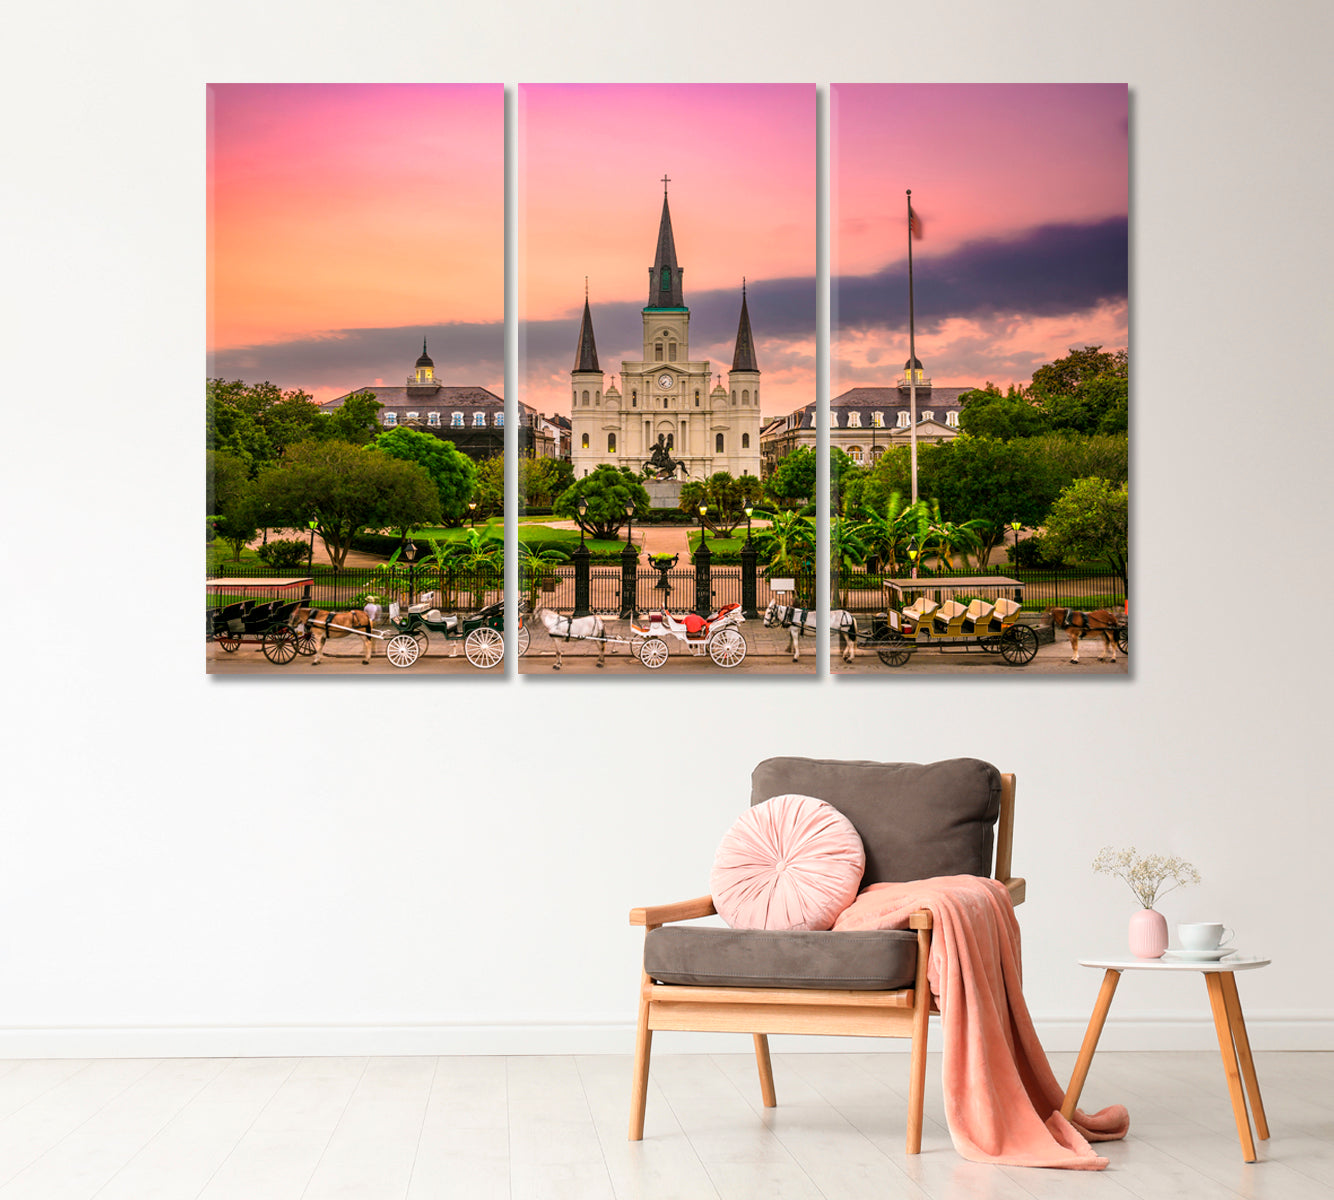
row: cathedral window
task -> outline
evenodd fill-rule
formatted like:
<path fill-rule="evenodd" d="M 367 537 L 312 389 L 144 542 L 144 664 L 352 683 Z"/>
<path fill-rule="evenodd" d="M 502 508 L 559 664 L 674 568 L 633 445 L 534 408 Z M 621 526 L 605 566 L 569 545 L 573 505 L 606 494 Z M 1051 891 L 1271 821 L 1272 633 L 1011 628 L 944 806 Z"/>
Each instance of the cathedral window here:
<path fill-rule="evenodd" d="M 427 422 L 429 426 L 440 426 L 440 412 L 430 412 L 428 415 L 428 420 Z"/>
<path fill-rule="evenodd" d="M 731 392 L 730 402 L 732 406 L 735 406 L 737 402 L 737 396 L 734 388 Z"/>
<path fill-rule="evenodd" d="M 386 411 L 383 415 L 383 424 L 388 427 L 395 426 L 397 423 L 397 414 L 392 411 Z"/>
<path fill-rule="evenodd" d="M 616 453 L 616 434 L 612 432 L 608 434 L 607 443 L 607 453 Z"/>
<path fill-rule="evenodd" d="M 750 448 L 750 442 L 749 433 L 742 433 L 741 448 L 744 450 Z"/>
<path fill-rule="evenodd" d="M 666 436 L 666 440 L 665 444 L 667 449 L 670 450 L 674 448 L 674 435 L 672 432 L 668 432 Z"/>
<path fill-rule="evenodd" d="M 663 361 L 664 356 L 663 353 L 663 345 L 660 341 L 655 344 L 655 361 Z"/>
<path fill-rule="evenodd" d="M 585 389 L 582 393 L 582 406 L 589 406 L 589 392 Z"/>
<path fill-rule="evenodd" d="M 667 409 L 669 405 L 669 398 L 665 396 L 663 398 L 663 408 Z"/>
<path fill-rule="evenodd" d="M 670 293 L 671 289 L 671 272 L 669 267 L 664 266 L 661 271 L 660 290 L 664 293 Z M 664 300 L 670 296 L 663 296 Z"/>
<path fill-rule="evenodd" d="M 632 399 L 631 404 L 632 408 L 637 408 L 637 394 L 632 390 Z"/>
<path fill-rule="evenodd" d="M 473 427 L 485 427 L 486 423 L 486 416 L 485 412 L 475 412 L 473 419 Z"/>
<path fill-rule="evenodd" d="M 715 440 L 715 453 L 720 454 L 724 452 L 724 435 L 721 433 L 717 433 Z"/>
<path fill-rule="evenodd" d="M 589 449 L 590 442 L 588 433 L 583 433 L 581 441 L 581 448 L 585 450 Z"/>
<path fill-rule="evenodd" d="M 451 427 L 462 427 L 464 424 L 464 414 L 461 412 L 453 412 L 451 415 Z"/>
<path fill-rule="evenodd" d="M 668 343 L 668 361 L 677 361 L 677 345 L 674 341 Z"/>
<path fill-rule="evenodd" d="M 742 406 L 749 406 L 750 396 L 748 388 L 742 391 Z"/>
<path fill-rule="evenodd" d="M 700 391 L 696 390 L 694 394 L 694 406 L 698 408 L 700 405 Z"/>

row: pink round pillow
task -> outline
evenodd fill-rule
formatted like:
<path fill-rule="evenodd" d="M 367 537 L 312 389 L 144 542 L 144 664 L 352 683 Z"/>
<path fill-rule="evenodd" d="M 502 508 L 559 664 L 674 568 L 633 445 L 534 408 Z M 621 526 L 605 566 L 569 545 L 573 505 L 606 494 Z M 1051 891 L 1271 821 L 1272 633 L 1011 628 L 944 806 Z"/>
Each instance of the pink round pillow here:
<path fill-rule="evenodd" d="M 840 913 L 855 899 L 865 866 L 865 852 L 859 835 L 851 822 L 828 803 L 809 796 L 790 794 L 772 798 L 747 810 L 725 835 L 718 849 L 711 874 L 711 891 L 716 910 L 732 928 L 778 930 L 829 930 Z"/>

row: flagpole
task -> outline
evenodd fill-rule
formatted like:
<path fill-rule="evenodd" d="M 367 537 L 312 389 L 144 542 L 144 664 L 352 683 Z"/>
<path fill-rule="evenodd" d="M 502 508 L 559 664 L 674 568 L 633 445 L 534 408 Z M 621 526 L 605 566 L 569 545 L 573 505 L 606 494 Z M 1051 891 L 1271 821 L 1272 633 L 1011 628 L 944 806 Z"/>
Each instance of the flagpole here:
<path fill-rule="evenodd" d="M 910 404 L 910 443 L 911 489 L 912 503 L 916 503 L 918 499 L 917 417 L 915 356 L 915 323 L 913 281 L 912 245 L 913 238 L 912 221 L 911 189 L 907 189 L 908 225 L 907 233 L 908 237 L 909 317 L 910 349 L 908 365 Z"/>

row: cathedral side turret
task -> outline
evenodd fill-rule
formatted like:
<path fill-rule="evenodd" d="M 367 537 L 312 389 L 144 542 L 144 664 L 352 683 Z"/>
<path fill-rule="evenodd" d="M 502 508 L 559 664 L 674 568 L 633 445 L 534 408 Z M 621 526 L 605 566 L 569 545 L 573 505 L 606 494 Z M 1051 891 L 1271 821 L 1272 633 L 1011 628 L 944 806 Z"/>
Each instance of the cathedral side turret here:
<path fill-rule="evenodd" d="M 643 358 L 622 361 L 620 388 L 605 389 L 594 343 L 591 312 L 587 296 L 572 373 L 572 463 L 577 477 L 604 463 L 640 470 L 661 433 L 674 458 L 683 460 L 692 478 L 703 478 L 717 471 L 759 476 L 759 375 L 744 288 L 736 350 L 727 390 L 714 381 L 709 360 L 692 360 L 689 352 L 690 312 L 683 299 L 683 270 L 677 260 L 666 186 L 653 265 L 649 269 L 649 300 L 643 310 Z"/>

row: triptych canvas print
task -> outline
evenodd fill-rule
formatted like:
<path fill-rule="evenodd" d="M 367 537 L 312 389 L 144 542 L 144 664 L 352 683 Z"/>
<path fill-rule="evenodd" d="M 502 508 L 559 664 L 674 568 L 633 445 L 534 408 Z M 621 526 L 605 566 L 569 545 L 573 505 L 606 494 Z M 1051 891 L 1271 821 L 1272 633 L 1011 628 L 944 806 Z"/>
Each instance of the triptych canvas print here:
<path fill-rule="evenodd" d="M 1128 643 L 1128 109 L 1124 85 L 831 85 L 828 90 L 829 214 L 819 221 L 818 92 L 813 84 L 519 84 L 514 144 L 507 146 L 502 85 L 226 85 L 209 88 L 206 664 L 209 674 L 542 677 L 816 675 L 823 638 L 834 674 L 883 680 L 930 675 L 1126 675 Z M 507 152 L 517 186 L 517 397 L 505 396 L 505 178 Z M 816 319 L 826 230 L 830 305 L 827 330 Z M 517 505 L 505 510 L 507 465 L 517 477 Z"/>

